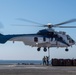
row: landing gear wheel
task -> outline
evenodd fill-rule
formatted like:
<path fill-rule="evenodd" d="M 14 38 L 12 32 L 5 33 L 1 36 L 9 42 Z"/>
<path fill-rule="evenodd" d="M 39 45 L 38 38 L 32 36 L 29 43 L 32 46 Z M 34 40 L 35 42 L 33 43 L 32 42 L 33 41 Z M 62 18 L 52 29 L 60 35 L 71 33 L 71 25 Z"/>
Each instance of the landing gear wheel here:
<path fill-rule="evenodd" d="M 66 48 L 65 51 L 68 52 L 70 50 Z"/>
<path fill-rule="evenodd" d="M 40 51 L 40 48 L 37 48 L 37 51 Z"/>
<path fill-rule="evenodd" d="M 44 52 L 48 51 L 47 50 L 47 48 L 44 48 Z"/>

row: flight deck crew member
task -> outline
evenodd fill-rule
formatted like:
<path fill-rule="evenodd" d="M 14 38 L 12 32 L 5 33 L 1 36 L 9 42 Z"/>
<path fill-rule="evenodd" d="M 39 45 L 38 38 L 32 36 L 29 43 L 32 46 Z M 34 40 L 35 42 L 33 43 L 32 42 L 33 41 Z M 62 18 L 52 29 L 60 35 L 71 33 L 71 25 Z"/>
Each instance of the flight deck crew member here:
<path fill-rule="evenodd" d="M 44 55 L 43 60 L 43 65 L 46 65 L 46 57 Z"/>

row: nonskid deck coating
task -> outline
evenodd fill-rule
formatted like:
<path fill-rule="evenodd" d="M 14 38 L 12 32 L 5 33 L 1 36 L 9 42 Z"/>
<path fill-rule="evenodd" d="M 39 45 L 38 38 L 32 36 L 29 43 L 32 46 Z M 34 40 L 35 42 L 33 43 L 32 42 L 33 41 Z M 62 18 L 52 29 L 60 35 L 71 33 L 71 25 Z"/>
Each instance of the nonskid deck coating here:
<path fill-rule="evenodd" d="M 50 66 L 36 65 L 0 65 L 0 75 L 76 75 L 76 67 L 74 66 Z"/>

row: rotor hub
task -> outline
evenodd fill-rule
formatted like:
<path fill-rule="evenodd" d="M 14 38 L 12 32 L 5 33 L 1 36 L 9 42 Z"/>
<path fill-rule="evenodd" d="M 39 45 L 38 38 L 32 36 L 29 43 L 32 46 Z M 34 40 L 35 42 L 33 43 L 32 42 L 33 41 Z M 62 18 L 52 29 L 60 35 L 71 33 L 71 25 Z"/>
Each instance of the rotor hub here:
<path fill-rule="evenodd" d="M 52 28 L 53 25 L 50 23 L 48 23 L 47 26 L 48 28 Z"/>

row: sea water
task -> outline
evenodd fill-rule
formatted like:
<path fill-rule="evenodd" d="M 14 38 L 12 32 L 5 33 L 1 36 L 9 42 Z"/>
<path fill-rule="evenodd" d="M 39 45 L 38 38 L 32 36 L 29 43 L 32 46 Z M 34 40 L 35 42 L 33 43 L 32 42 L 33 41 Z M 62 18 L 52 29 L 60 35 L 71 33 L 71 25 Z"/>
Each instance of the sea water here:
<path fill-rule="evenodd" d="M 42 64 L 42 61 L 40 60 L 0 60 L 0 64 Z"/>

